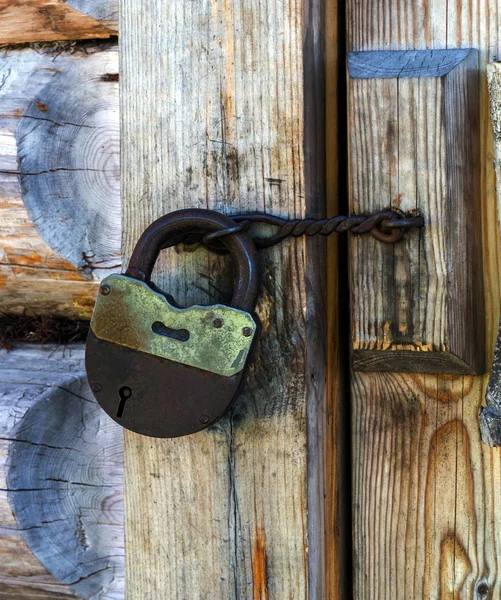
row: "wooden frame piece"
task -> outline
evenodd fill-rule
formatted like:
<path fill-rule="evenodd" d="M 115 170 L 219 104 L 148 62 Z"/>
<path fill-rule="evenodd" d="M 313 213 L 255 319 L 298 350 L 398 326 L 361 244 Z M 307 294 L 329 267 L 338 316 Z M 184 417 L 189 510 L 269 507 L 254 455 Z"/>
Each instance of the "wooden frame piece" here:
<path fill-rule="evenodd" d="M 348 55 L 349 86 L 350 208 L 352 213 L 371 213 L 389 206 L 405 211 L 414 210 L 425 216 L 425 229 L 408 233 L 403 241 L 393 246 L 382 244 L 366 236 L 352 237 L 350 262 L 353 352 L 353 369 L 360 371 L 469 374 L 484 372 L 484 309 L 481 262 L 479 135 L 479 80 L 478 51 L 470 49 L 444 50 L 355 52 Z"/>

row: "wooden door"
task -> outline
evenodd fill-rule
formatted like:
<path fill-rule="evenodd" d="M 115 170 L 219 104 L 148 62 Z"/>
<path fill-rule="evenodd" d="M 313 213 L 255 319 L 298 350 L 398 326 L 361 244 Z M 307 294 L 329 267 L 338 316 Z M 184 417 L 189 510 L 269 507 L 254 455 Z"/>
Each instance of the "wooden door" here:
<path fill-rule="evenodd" d="M 0 31 L 7 46 L 0 62 L 0 243 L 0 310 L 11 315 L 27 313 L 43 334 L 48 315 L 88 321 L 101 278 L 125 264 L 141 231 L 159 215 L 184 207 L 212 208 L 226 213 L 259 210 L 292 218 L 393 208 L 421 210 L 426 222 L 425 233 L 414 232 L 390 249 L 366 238 L 291 240 L 261 255 L 262 288 L 256 309 L 264 328 L 247 386 L 231 413 L 211 430 L 181 440 L 155 440 L 125 433 L 125 517 L 123 513 L 122 433 L 98 411 L 85 380 L 82 341 L 67 348 L 14 345 L 14 351 L 2 350 L 0 380 L 0 598 L 140 598 L 211 598 L 232 600 L 333 599 L 500 599 L 500 450 L 482 441 L 479 417 L 489 374 L 475 374 L 491 364 L 499 312 L 499 232 L 485 65 L 500 57 L 499 3 L 494 0 L 375 2 L 371 0 L 249 1 L 120 0 L 120 73 L 118 67 L 116 2 L 46 1 L 7 3 L 0 11 Z M 225 299 L 231 294 L 228 262 L 199 249 L 165 253 L 157 265 L 155 281 L 185 305 Z M 121 89 L 121 193 L 118 189 L 118 85 Z M 364 53 L 411 52 L 400 57 L 379 55 L 379 67 Z M 406 67 L 415 59 L 424 61 L 410 75 Z M 460 176 L 452 165 L 464 160 Z"/>
<path fill-rule="evenodd" d="M 257 310 L 264 329 L 245 392 L 231 414 L 210 431 L 195 437 L 168 442 L 125 435 L 126 518 L 123 514 L 122 434 L 97 410 L 84 374 L 82 341 L 102 277 L 121 269 L 141 231 L 158 215 L 188 205 L 234 212 L 261 210 L 288 217 L 324 216 L 328 190 L 330 214 L 337 210 L 338 169 L 325 169 L 327 137 L 331 163 L 337 165 L 337 89 L 339 53 L 337 2 L 328 3 L 329 36 L 326 42 L 324 6 L 317 2 L 265 4 L 169 1 L 121 2 L 120 73 L 117 60 L 117 4 L 112 0 L 3 3 L 0 29 L 6 45 L 1 59 L 0 84 L 2 153 L 0 167 L 1 310 L 10 315 L 2 323 L 0 440 L 3 462 L 0 516 L 1 538 L 0 593 L 12 597 L 124 597 L 124 520 L 127 533 L 128 579 L 125 587 L 129 598 L 219 598 L 322 597 L 341 586 L 340 564 L 349 557 L 338 550 L 339 539 L 350 530 L 335 492 L 346 472 L 338 468 L 339 350 L 337 340 L 337 243 L 294 239 L 262 255 L 262 285 Z M 158 263 L 156 280 L 185 305 L 230 297 L 229 262 L 201 251 L 171 253 Z M 118 84 L 121 88 L 122 190 L 118 195 Z M 62 324 L 54 318 L 71 320 L 70 336 L 46 338 L 46 331 Z M 17 345 L 19 336 L 43 342 L 43 347 Z M 72 340 L 76 330 L 78 344 L 59 349 L 56 342 Z M 66 463 L 66 454 L 76 453 L 80 460 Z M 325 115 L 325 93 L 333 100 Z"/>
<path fill-rule="evenodd" d="M 334 323 L 327 317 L 326 248 L 321 240 L 293 240 L 260 255 L 263 284 L 256 308 L 263 329 L 245 389 L 230 414 L 208 432 L 176 440 L 154 440 L 125 433 L 125 478 L 128 593 L 131 599 L 170 597 L 203 598 L 322 598 L 333 573 L 326 573 L 326 557 L 337 542 L 329 524 L 338 510 L 326 510 L 327 486 L 336 488 L 331 398 L 338 388 L 326 361 L 335 359 L 326 331 L 333 333 Z M 325 152 L 323 6 L 318 2 L 270 2 L 261 4 L 206 2 L 187 5 L 185 1 L 155 0 L 146 4 L 125 0 L 121 1 L 122 166 L 122 184 L 125 262 L 139 235 L 152 220 L 178 208 L 207 208 L 240 213 L 257 210 L 294 217 L 325 214 Z M 156 281 L 185 305 L 212 302 L 228 295 L 228 264 L 202 253 L 171 253 L 157 263 Z M 335 557 L 330 568 L 337 573 Z"/>
<path fill-rule="evenodd" d="M 461 373 L 425 374 L 407 365 L 406 373 L 352 371 L 352 476 L 354 597 L 358 599 L 402 598 L 499 598 L 499 506 L 500 450 L 482 442 L 479 419 L 488 376 Z M 445 105 L 438 114 L 439 95 L 448 93 L 448 81 L 432 79 L 381 79 L 368 83 L 347 79 L 351 104 L 348 121 L 348 135 L 361 162 L 352 154 L 350 178 L 356 177 L 365 191 L 376 183 L 397 207 L 419 206 L 425 213 L 436 250 L 426 258 L 436 274 L 443 259 L 446 272 L 454 258 L 439 248 L 449 233 L 440 234 L 441 228 L 461 228 L 461 213 L 440 212 L 441 203 L 447 195 L 444 167 L 446 159 L 442 135 L 453 135 L 456 150 L 467 137 L 478 144 L 480 160 L 463 166 L 468 178 L 478 178 L 478 189 L 468 200 L 478 223 L 478 246 L 475 270 L 483 272 L 483 284 L 470 280 L 469 287 L 477 296 L 471 321 L 456 315 L 479 362 L 490 365 L 497 332 L 499 309 L 499 237 L 486 73 L 486 64 L 499 58 L 499 3 L 486 1 L 452 2 L 382 2 L 349 0 L 347 18 L 348 51 L 444 50 L 473 49 L 476 56 L 471 71 L 478 78 L 476 86 L 449 101 L 463 109 L 469 92 L 478 103 L 474 117 L 465 112 L 453 128 L 441 130 L 441 120 L 450 108 Z M 410 279 L 419 277 L 419 270 L 394 271 L 387 261 L 378 274 L 391 277 L 393 290 L 407 300 Z M 386 350 L 389 362 L 393 350 L 399 351 L 390 334 L 377 332 L 373 343 Z M 362 317 L 374 321 L 374 310 L 367 301 L 364 309 L 351 306 L 359 324 Z M 436 296 L 423 319 L 438 322 L 434 309 L 441 301 Z M 397 249 L 393 258 L 402 266 L 405 252 L 417 258 L 410 244 L 399 257 Z M 392 320 L 403 328 L 407 317 L 395 310 Z M 374 155 L 389 157 L 378 165 L 380 175 L 374 174 Z M 487 344 L 482 346 L 477 335 L 485 323 Z M 409 351 L 418 351 L 416 337 L 407 342 Z M 357 279 L 364 267 L 351 262 Z M 412 337 L 398 328 L 394 339 Z M 479 133 L 473 133 L 473 118 L 479 122 Z M 448 278 L 434 291 L 447 290 Z M 422 311 L 428 299 L 424 296 L 418 309 Z M 362 130 L 354 115 L 364 119 Z M 462 302 L 466 295 L 456 296 L 454 302 Z M 353 339 L 361 339 L 359 331 L 353 331 Z M 378 294 L 382 294 L 380 284 L 374 279 Z"/>

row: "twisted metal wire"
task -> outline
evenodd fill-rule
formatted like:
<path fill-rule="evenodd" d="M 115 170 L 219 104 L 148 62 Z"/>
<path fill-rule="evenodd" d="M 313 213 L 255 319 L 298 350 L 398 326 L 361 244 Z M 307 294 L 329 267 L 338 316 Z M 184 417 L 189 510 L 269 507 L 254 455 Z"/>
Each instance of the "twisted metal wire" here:
<path fill-rule="evenodd" d="M 255 213 L 236 215 L 228 215 L 237 225 L 204 235 L 199 233 L 189 234 L 172 241 L 168 245 L 173 245 L 181 242 L 188 245 L 202 242 L 215 252 L 224 253 L 225 249 L 221 241 L 224 236 L 233 234 L 243 231 L 248 231 L 252 224 L 263 224 L 279 228 L 276 233 L 268 237 L 252 237 L 257 249 L 269 248 L 280 243 L 288 237 L 312 236 L 317 235 L 328 236 L 334 233 L 340 233 L 349 231 L 355 234 L 364 234 L 368 233 L 381 242 L 391 244 L 398 242 L 407 230 L 424 227 L 424 218 L 411 213 L 407 214 L 395 209 L 381 211 L 370 216 L 362 215 L 346 216 L 338 215 L 328 219 L 314 219 L 310 218 L 290 220 L 263 213 Z"/>

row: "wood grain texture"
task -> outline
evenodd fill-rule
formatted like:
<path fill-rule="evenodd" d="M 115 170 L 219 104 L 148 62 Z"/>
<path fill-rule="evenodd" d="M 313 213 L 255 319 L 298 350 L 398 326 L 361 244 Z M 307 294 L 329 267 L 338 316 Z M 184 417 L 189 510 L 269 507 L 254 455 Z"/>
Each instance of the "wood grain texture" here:
<path fill-rule="evenodd" d="M 476 50 L 455 52 L 385 52 L 384 68 L 375 69 L 383 60 L 379 52 L 374 59 L 370 52 L 357 54 L 357 65 L 349 85 L 350 123 L 350 199 L 352 213 L 371 213 L 390 205 L 405 211 L 416 210 L 425 217 L 425 229 L 412 232 L 399 244 L 385 247 L 373 240 L 353 238 L 351 268 L 353 320 L 353 366 L 354 370 L 468 374 L 481 373 L 484 369 L 484 320 L 480 236 L 479 187 L 479 119 L 478 54 Z M 389 76 L 400 72 L 405 73 L 396 79 Z M 365 73 L 360 65 L 365 60 Z M 429 77 L 434 72 L 442 76 Z"/>
<path fill-rule="evenodd" d="M 501 63 L 496 62 L 488 65 L 487 69 L 488 87 L 490 103 L 490 114 L 493 138 L 494 162 L 494 166 L 496 174 L 496 180 L 498 215 L 498 220 L 501 224 Z"/>
<path fill-rule="evenodd" d="M 501 594 L 499 522 L 501 518 L 499 495 L 501 464 L 500 450 L 482 444 L 478 418 L 488 377 L 376 373 L 353 373 L 352 385 L 354 556 L 354 596 L 359 600 L 499 599 Z M 348 2 L 349 51 L 424 49 L 429 48 L 478 48 L 480 56 L 481 189 L 477 204 L 481 211 L 484 285 L 486 306 L 487 355 L 490 363 L 498 326 L 500 290 L 500 242 L 497 222 L 492 140 L 485 73 L 486 63 L 500 56 L 500 5 L 497 1 L 439 2 L 376 2 L 363 0 Z M 444 160 L 446 155 L 429 152 L 437 160 Z M 426 109 L 434 112 L 434 102 L 427 102 Z"/>
<path fill-rule="evenodd" d="M 122 599 L 124 572 L 122 453 L 122 437 L 120 429 L 101 412 L 83 379 L 83 346 L 41 348 L 37 346 L 22 344 L 9 353 L 0 352 L 0 597 L 12 600 L 73 598 Z"/>
<path fill-rule="evenodd" d="M 90 318 L 99 279 L 120 266 L 120 220 L 118 174 L 118 111 L 117 84 L 118 58 L 116 49 L 89 46 L 72 54 L 43 52 L 26 49 L 6 52 L 0 59 L 0 311 L 8 313 L 32 312 L 78 318 Z M 24 189 L 25 205 L 19 181 L 20 172 Z M 72 265 L 60 255 L 65 254 L 79 269 Z"/>
<path fill-rule="evenodd" d="M 318 469 L 323 443 L 307 445 L 307 397 L 312 411 L 321 411 L 325 401 L 323 302 L 316 294 L 317 278 L 322 276 L 317 251 L 311 255 L 304 241 L 289 241 L 261 256 L 263 281 L 257 311 L 264 328 L 246 386 L 231 413 L 208 431 L 179 440 L 154 440 L 125 433 L 127 574 L 128 599 L 159 598 L 322 598 L 324 584 L 323 565 L 308 566 L 308 522 L 322 524 L 315 514 L 323 488 L 320 474 L 308 496 L 307 463 L 312 471 Z M 309 208 L 322 210 L 313 194 L 322 190 L 321 160 L 317 160 L 323 134 L 323 112 L 317 99 L 323 72 L 319 41 L 320 5 L 274 1 L 252 6 L 240 1 L 191 3 L 155 0 L 140 6 L 133 0 L 121 0 L 122 183 L 125 261 L 143 229 L 159 216 L 180 207 L 209 207 L 231 212 L 262 210 L 285 216 L 303 216 Z M 157 264 L 154 281 L 184 305 L 229 299 L 228 263 L 199 250 L 190 254 L 170 252 Z M 317 50 L 310 64 L 308 100 L 303 93 L 305 54 Z M 317 363 L 312 355 L 306 359 L 306 349 L 314 338 L 319 345 Z M 323 561 L 321 546 L 312 549 L 316 561 Z M 305 109 L 313 111 L 306 120 L 313 129 L 306 136 Z M 321 575 L 309 585 L 310 572 Z M 324 532 L 309 532 L 320 541 Z"/>
<path fill-rule="evenodd" d="M 500 320 L 500 328 L 495 348 L 490 378 L 486 393 L 487 406 L 481 410 L 480 420 L 483 442 L 495 447 L 501 447 L 501 318 Z M 498 215 L 498 221 L 500 225 L 501 189 L 501 63 L 492 63 L 487 66 L 487 73 L 490 104 L 490 112 L 494 144 L 494 165 L 496 173 L 496 180 Z"/>
<path fill-rule="evenodd" d="M 116 34 L 118 26 L 118 12 L 116 0 L 0 0 L 0 44 L 13 44 L 31 42 L 46 42 L 60 40 L 74 40 L 106 38 Z"/>

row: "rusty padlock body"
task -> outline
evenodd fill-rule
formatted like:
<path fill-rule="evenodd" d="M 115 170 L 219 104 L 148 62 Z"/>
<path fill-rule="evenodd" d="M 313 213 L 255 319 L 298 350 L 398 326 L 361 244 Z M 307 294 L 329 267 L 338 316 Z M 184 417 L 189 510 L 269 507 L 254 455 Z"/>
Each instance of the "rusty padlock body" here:
<path fill-rule="evenodd" d="M 174 212 L 159 219 L 146 229 L 136 245 L 125 275 L 111 275 L 102 282 L 91 323 L 86 350 L 86 368 L 90 386 L 98 402 L 111 418 L 124 427 L 137 433 L 154 437 L 177 437 L 197 432 L 215 423 L 231 406 L 243 382 L 249 357 L 259 324 L 253 314 L 259 286 L 256 249 L 250 237 L 244 231 L 225 236 L 221 239 L 234 258 L 237 270 L 237 280 L 231 305 L 194 306 L 183 309 L 176 307 L 151 281 L 151 273 L 161 249 L 171 246 L 187 234 L 215 232 L 235 226 L 235 222 L 219 213 L 206 210 L 188 209 Z"/>

